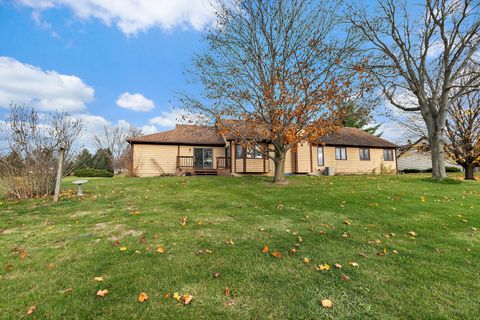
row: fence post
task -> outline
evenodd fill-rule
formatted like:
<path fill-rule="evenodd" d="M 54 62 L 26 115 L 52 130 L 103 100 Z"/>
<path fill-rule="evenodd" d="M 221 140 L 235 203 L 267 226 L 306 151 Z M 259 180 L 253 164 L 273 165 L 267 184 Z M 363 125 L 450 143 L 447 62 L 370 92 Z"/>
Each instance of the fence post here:
<path fill-rule="evenodd" d="M 62 143 L 59 148 L 59 155 L 57 172 L 55 188 L 54 199 L 53 201 L 56 202 L 58 201 L 60 193 L 60 187 L 63 170 L 64 159 L 65 153 L 65 147 Z"/>

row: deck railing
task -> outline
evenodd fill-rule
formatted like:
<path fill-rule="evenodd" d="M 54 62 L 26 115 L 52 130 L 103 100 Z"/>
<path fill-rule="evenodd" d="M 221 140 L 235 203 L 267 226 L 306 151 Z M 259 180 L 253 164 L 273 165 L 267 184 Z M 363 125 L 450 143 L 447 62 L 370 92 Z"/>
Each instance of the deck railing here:
<path fill-rule="evenodd" d="M 217 157 L 217 169 L 230 169 L 230 158 L 228 157 Z"/>
<path fill-rule="evenodd" d="M 194 166 L 194 157 L 192 156 L 177 156 L 177 168 L 193 168 Z"/>

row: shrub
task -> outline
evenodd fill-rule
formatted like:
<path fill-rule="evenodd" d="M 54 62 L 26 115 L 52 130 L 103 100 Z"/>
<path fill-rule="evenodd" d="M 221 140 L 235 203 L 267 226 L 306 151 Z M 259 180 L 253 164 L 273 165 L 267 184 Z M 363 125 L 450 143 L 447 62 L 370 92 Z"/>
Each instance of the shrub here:
<path fill-rule="evenodd" d="M 78 169 L 74 171 L 74 175 L 77 177 L 113 177 L 113 173 L 109 171 L 105 170 L 89 168 L 81 168 L 83 169 Z"/>
<path fill-rule="evenodd" d="M 401 172 L 408 174 L 409 173 L 420 173 L 421 171 L 420 169 L 410 168 L 406 168 L 408 169 L 403 169 Z"/>
<path fill-rule="evenodd" d="M 461 169 L 457 167 L 447 166 L 445 167 L 446 171 L 446 172 L 450 172 L 453 173 L 457 172 L 461 172 Z M 432 172 L 432 168 L 428 168 L 430 169 L 425 170 L 425 172 L 430 173 Z"/>

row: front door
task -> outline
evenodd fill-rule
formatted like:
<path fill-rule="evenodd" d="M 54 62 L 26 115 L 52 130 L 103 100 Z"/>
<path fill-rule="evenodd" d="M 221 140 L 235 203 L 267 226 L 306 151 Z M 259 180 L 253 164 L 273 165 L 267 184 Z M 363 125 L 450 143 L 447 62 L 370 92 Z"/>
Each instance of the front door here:
<path fill-rule="evenodd" d="M 194 148 L 194 165 L 195 169 L 213 169 L 213 149 L 211 148 Z"/>

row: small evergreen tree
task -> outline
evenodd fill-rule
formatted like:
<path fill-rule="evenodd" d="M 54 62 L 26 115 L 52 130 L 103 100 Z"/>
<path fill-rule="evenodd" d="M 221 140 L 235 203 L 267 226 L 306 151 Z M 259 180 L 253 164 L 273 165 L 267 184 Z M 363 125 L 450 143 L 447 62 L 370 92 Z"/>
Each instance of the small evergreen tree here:
<path fill-rule="evenodd" d="M 93 164 L 93 157 L 89 150 L 84 148 L 78 155 L 76 159 L 75 160 L 75 167 L 76 169 L 83 168 L 91 168 Z"/>
<path fill-rule="evenodd" d="M 372 118 L 370 114 L 370 110 L 365 108 L 358 107 L 353 104 L 349 104 L 346 108 L 346 112 L 347 116 L 344 119 L 343 125 L 346 127 L 349 127 L 361 129 L 366 132 L 375 135 L 379 137 L 384 133 L 382 132 L 378 132 L 379 127 L 380 129 L 381 124 L 373 125 L 369 126 L 370 121 L 371 123 Z"/>
<path fill-rule="evenodd" d="M 113 165 L 111 159 L 111 152 L 107 149 L 98 149 L 93 157 L 92 162 L 92 168 L 101 170 L 105 170 L 111 172 L 113 172 Z"/>

